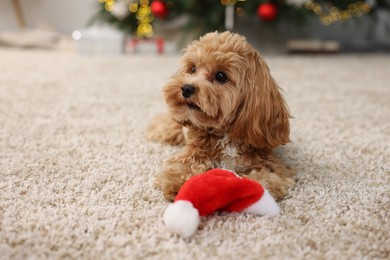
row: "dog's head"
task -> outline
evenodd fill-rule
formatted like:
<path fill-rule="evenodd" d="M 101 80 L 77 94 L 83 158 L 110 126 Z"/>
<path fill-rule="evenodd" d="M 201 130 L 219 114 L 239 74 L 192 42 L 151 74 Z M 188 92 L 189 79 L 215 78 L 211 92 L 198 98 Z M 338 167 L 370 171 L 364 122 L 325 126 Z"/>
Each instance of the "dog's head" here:
<path fill-rule="evenodd" d="M 228 32 L 218 33 L 207 33 L 197 41 L 192 42 L 187 48 L 182 60 L 182 66 L 163 90 L 165 100 L 175 121 L 185 125 L 189 125 L 208 130 L 226 133 L 233 139 L 239 139 L 244 143 L 260 148 L 271 148 L 289 142 L 289 114 L 288 109 L 277 85 L 271 75 L 268 67 L 259 54 L 242 36 Z"/>

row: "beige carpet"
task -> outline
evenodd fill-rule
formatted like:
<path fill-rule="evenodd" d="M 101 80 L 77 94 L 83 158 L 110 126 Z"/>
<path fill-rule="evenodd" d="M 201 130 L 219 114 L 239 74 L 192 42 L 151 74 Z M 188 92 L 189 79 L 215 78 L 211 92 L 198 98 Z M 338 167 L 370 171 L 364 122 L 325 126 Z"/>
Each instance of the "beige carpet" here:
<path fill-rule="evenodd" d="M 163 161 L 178 152 L 178 148 L 151 143 L 144 139 L 145 128 L 153 116 L 165 109 L 161 96 L 160 89 L 170 74 L 176 70 L 178 57 L 154 56 L 98 57 L 92 58 L 57 52 L 1 50 L 0 57 L 0 259 L 13 259 L 73 258 L 82 259 L 268 259 L 390 259 L 390 55 L 266 57 L 274 76 L 287 93 L 287 100 L 295 118 L 292 122 L 292 143 L 280 149 L 279 153 L 293 166 L 298 169 L 298 184 L 281 203 L 282 215 L 273 218 L 239 214 L 220 213 L 203 219 L 199 230 L 193 238 L 185 240 L 166 232 L 162 222 L 162 214 L 167 205 L 160 193 L 152 187 L 153 176 L 159 169 Z"/>

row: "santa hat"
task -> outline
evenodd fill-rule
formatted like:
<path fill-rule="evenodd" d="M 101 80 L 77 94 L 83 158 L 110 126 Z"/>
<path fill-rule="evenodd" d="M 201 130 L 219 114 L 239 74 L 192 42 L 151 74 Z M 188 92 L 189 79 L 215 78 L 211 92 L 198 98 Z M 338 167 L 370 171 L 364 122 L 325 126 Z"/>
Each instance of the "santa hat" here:
<path fill-rule="evenodd" d="M 240 212 L 271 216 L 279 214 L 280 210 L 278 205 L 268 191 L 263 188 L 258 182 L 238 176 L 233 172 L 223 169 L 216 168 L 192 177 L 183 185 L 175 199 L 175 202 L 169 205 L 164 214 L 164 221 L 167 228 L 171 231 L 179 234 L 184 237 L 189 237 L 195 233 L 200 221 L 200 216 L 206 216 L 216 211 Z"/>

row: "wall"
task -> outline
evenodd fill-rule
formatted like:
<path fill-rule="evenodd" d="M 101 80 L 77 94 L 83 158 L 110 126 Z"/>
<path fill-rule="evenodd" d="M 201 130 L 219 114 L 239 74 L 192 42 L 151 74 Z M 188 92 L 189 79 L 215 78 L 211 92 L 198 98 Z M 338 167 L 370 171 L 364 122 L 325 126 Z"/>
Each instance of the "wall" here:
<path fill-rule="evenodd" d="M 73 30 L 84 27 L 88 21 L 95 13 L 97 9 L 95 7 L 97 0 L 19 0 L 23 10 L 27 26 L 31 28 L 48 28 L 64 34 L 71 34 Z M 0 0 L 0 30 L 17 29 L 18 25 L 17 19 L 13 9 L 12 0 Z"/>

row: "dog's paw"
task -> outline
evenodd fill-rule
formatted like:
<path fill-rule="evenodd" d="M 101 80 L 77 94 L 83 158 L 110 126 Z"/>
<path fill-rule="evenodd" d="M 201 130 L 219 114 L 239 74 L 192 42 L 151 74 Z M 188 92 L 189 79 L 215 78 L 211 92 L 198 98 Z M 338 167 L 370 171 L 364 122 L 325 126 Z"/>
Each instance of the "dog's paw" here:
<path fill-rule="evenodd" d="M 178 192 L 185 181 L 180 178 L 177 178 L 177 176 L 172 176 L 171 172 L 166 171 L 162 171 L 164 172 L 161 172 L 156 176 L 154 184 L 156 188 L 160 189 L 162 192 L 164 197 L 169 201 L 173 201 L 175 198 Z"/>
<path fill-rule="evenodd" d="M 163 143 L 173 145 L 185 145 L 185 137 L 182 130 L 183 127 L 173 120 L 169 114 L 162 114 L 155 117 L 150 124 L 147 129 L 146 134 L 146 139 L 156 142 Z"/>

